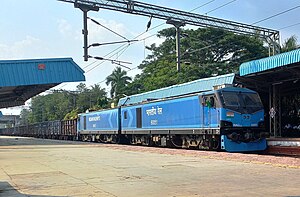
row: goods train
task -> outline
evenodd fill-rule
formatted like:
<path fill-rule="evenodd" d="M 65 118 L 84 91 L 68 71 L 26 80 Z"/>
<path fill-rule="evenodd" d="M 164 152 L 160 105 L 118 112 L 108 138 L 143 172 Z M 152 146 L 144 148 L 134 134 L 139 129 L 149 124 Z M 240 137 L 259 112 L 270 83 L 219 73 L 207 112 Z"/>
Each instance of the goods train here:
<path fill-rule="evenodd" d="M 266 149 L 266 138 L 269 133 L 265 131 L 264 124 L 264 111 L 262 103 L 257 93 L 251 90 L 245 88 L 231 87 L 226 87 L 218 89 L 196 94 L 156 100 L 148 101 L 131 105 L 126 105 L 111 109 L 79 114 L 77 120 L 61 122 L 57 121 L 28 126 L 22 126 L 13 129 L 16 135 L 53 138 L 66 139 L 75 139 L 85 141 L 90 141 L 110 143 L 124 143 L 137 144 L 151 146 L 162 146 L 214 150 L 224 150 L 230 152 L 235 152 L 258 151 Z M 45 127 L 43 124 L 49 124 Z"/>

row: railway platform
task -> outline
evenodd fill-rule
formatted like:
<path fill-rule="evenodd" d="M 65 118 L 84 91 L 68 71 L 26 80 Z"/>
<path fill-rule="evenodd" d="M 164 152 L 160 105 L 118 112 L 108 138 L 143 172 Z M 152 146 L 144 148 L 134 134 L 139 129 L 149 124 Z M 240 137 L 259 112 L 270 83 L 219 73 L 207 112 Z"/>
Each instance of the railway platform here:
<path fill-rule="evenodd" d="M 86 143 L 80 142 L 0 136 L 0 196 L 10 197 L 37 196 L 41 197 L 56 196 L 74 196 L 78 197 L 95 196 L 113 197 L 160 196 L 170 196 L 174 197 L 195 196 L 300 196 L 300 158 L 264 155 L 191 150 L 108 144 Z"/>

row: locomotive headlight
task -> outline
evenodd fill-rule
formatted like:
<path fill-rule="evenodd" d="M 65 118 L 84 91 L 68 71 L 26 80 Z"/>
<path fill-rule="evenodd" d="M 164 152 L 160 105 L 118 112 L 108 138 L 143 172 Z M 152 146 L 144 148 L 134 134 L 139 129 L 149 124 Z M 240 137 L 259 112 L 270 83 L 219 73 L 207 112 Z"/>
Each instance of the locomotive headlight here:
<path fill-rule="evenodd" d="M 221 120 L 221 127 L 233 127 L 233 123 L 229 121 L 227 121 Z"/>

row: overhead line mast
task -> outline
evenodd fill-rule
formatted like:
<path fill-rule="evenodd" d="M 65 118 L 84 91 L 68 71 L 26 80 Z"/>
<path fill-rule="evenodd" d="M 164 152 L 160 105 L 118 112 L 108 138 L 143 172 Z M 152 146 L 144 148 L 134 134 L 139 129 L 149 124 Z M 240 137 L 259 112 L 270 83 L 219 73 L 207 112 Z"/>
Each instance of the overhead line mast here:
<path fill-rule="evenodd" d="M 84 14 L 84 27 L 83 32 L 85 39 L 84 48 L 85 52 L 84 57 L 86 62 L 88 57 L 87 50 L 87 41 L 86 14 L 89 10 L 98 11 L 100 8 L 105 9 L 127 13 L 144 16 L 151 17 L 168 21 L 177 21 L 178 23 L 198 26 L 201 27 L 207 27 L 220 28 L 234 33 L 255 36 L 257 36 L 265 40 L 269 45 L 269 55 L 279 53 L 279 31 L 267 28 L 236 22 L 198 14 L 174 9 L 130 0 L 57 0 L 59 1 L 73 3 L 76 8 L 80 8 Z M 177 60 L 181 58 L 177 58 Z"/>

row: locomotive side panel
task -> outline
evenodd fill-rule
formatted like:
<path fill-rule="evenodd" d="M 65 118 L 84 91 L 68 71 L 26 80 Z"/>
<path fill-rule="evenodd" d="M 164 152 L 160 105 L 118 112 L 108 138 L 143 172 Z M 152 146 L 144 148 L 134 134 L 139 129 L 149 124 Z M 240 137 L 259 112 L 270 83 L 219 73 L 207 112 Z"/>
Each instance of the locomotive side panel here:
<path fill-rule="evenodd" d="M 138 120 L 137 119 L 137 112 L 141 107 L 141 105 L 136 105 L 138 106 L 133 106 L 121 107 L 120 113 L 121 119 L 121 133 L 125 134 L 128 133 L 133 133 L 138 130 L 141 131 L 142 129 L 137 126 L 141 126 L 139 125 L 137 125 Z M 139 113 L 138 115 L 140 115 Z"/>
<path fill-rule="evenodd" d="M 142 118 L 143 122 L 142 125 L 143 129 L 166 129 L 170 130 L 179 129 L 197 129 L 201 127 L 200 122 L 200 105 L 197 95 L 192 97 L 188 97 L 165 101 L 146 104 L 142 107 Z"/>
<path fill-rule="evenodd" d="M 111 110 L 99 111 L 90 113 L 82 114 L 79 115 L 78 124 L 78 132 L 81 134 L 105 134 L 110 133 L 117 134 L 119 129 L 118 120 L 119 118 L 118 109 L 109 109 Z"/>

